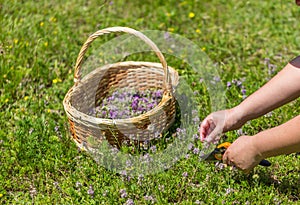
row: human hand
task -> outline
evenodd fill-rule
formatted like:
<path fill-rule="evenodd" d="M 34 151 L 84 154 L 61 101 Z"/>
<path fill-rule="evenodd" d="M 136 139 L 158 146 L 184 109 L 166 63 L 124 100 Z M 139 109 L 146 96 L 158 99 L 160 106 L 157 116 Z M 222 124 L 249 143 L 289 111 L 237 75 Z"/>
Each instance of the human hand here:
<path fill-rule="evenodd" d="M 205 118 L 202 123 L 201 122 L 199 133 L 200 131 L 200 137 L 201 141 L 213 142 L 217 142 L 219 139 L 221 133 L 240 128 L 244 123 L 242 121 L 238 111 L 237 112 L 236 108 L 232 108 L 232 109 L 223 110 L 215 112 L 212 113 Z"/>
<path fill-rule="evenodd" d="M 227 149 L 223 156 L 223 163 L 236 166 L 236 167 L 246 173 L 249 173 L 254 167 L 258 165 L 263 158 L 263 157 L 255 146 L 253 141 L 255 137 L 249 136 L 241 136 L 231 144 Z"/>
<path fill-rule="evenodd" d="M 222 132 L 223 132 L 226 119 L 226 110 L 222 110 L 222 111 L 213 112 L 204 119 L 200 126 L 200 137 L 201 141 L 207 140 L 205 141 L 209 142 L 215 142 L 219 140 L 219 137 Z"/>

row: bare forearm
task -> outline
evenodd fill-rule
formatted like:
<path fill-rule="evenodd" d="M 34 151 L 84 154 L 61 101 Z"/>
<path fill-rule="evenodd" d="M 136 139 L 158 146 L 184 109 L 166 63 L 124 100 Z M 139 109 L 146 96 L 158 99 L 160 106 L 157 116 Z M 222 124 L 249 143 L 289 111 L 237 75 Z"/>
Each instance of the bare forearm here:
<path fill-rule="evenodd" d="M 281 125 L 268 130 L 266 130 L 255 135 L 253 137 L 254 144 L 260 154 L 264 158 L 275 156 L 283 154 L 287 154 L 300 151 L 300 114 L 298 116 L 285 123 Z"/>
<path fill-rule="evenodd" d="M 242 103 L 235 108 L 240 114 L 240 120 L 245 122 L 252 119 L 259 117 L 267 113 L 272 110 L 281 106 L 295 99 L 300 96 L 300 69 L 290 64 L 289 64 L 283 69 L 267 83 L 262 87 L 243 101 Z"/>

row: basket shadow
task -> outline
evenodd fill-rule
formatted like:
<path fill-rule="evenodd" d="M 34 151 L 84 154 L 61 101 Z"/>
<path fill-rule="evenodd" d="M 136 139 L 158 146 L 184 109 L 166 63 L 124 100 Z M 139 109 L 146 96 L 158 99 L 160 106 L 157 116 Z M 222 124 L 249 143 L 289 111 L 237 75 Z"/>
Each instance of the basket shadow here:
<path fill-rule="evenodd" d="M 163 132 L 159 134 L 159 136 L 154 137 L 149 140 L 139 141 L 138 140 L 131 144 L 128 144 L 119 141 L 117 147 L 120 151 L 125 153 L 129 153 L 133 155 L 140 155 L 163 150 L 167 148 L 169 144 L 171 144 L 176 138 L 176 133 L 177 129 L 181 126 L 181 111 L 177 101 L 175 99 L 175 118 L 173 122 L 169 128 Z M 115 146 L 116 144 L 115 142 L 110 145 Z M 152 149 L 155 148 L 155 150 Z"/>

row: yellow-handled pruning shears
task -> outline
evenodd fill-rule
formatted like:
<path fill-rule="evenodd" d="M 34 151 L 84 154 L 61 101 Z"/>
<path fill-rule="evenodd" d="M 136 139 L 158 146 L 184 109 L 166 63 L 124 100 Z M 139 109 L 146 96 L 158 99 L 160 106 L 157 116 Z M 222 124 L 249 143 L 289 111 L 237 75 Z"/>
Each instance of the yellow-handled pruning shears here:
<path fill-rule="evenodd" d="M 210 161 L 211 160 L 215 160 L 222 161 L 223 155 L 227 149 L 231 144 L 230 142 L 224 142 L 216 147 L 212 152 L 206 155 L 201 156 L 202 159 Z M 269 166 L 272 164 L 269 161 L 264 159 L 258 164 L 260 165 L 265 166 Z"/>

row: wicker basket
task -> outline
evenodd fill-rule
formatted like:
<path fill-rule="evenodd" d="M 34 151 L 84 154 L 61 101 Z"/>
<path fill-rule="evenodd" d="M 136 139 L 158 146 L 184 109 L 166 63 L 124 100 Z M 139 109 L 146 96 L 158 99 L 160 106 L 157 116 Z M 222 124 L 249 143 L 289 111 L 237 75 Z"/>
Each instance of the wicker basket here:
<path fill-rule="evenodd" d="M 118 148 L 125 143 L 129 143 L 139 144 L 157 137 L 157 133 L 162 133 L 171 126 L 175 118 L 175 101 L 173 93 L 175 88 L 178 83 L 178 74 L 173 68 L 168 67 L 164 57 L 156 45 L 142 33 L 130 28 L 124 27 L 111 27 L 96 32 L 89 37 L 80 50 L 75 66 L 74 83 L 73 87 L 68 91 L 63 102 L 64 106 L 70 125 L 71 134 L 74 140 L 79 147 L 84 149 L 95 148 L 95 143 L 90 143 L 88 139 L 91 138 L 99 144 L 106 140 L 112 145 Z M 123 32 L 131 34 L 148 44 L 156 54 L 161 63 L 145 62 L 138 62 L 128 61 L 105 65 L 95 69 L 82 78 L 81 75 L 81 66 L 86 52 L 91 43 L 99 36 L 115 32 Z M 125 87 L 138 90 L 155 89 L 163 89 L 164 93 L 161 101 L 157 106 L 145 113 L 135 117 L 124 119 L 106 119 L 94 117 L 89 115 L 89 110 L 97 106 L 97 103 L 106 97 L 112 89 Z"/>

